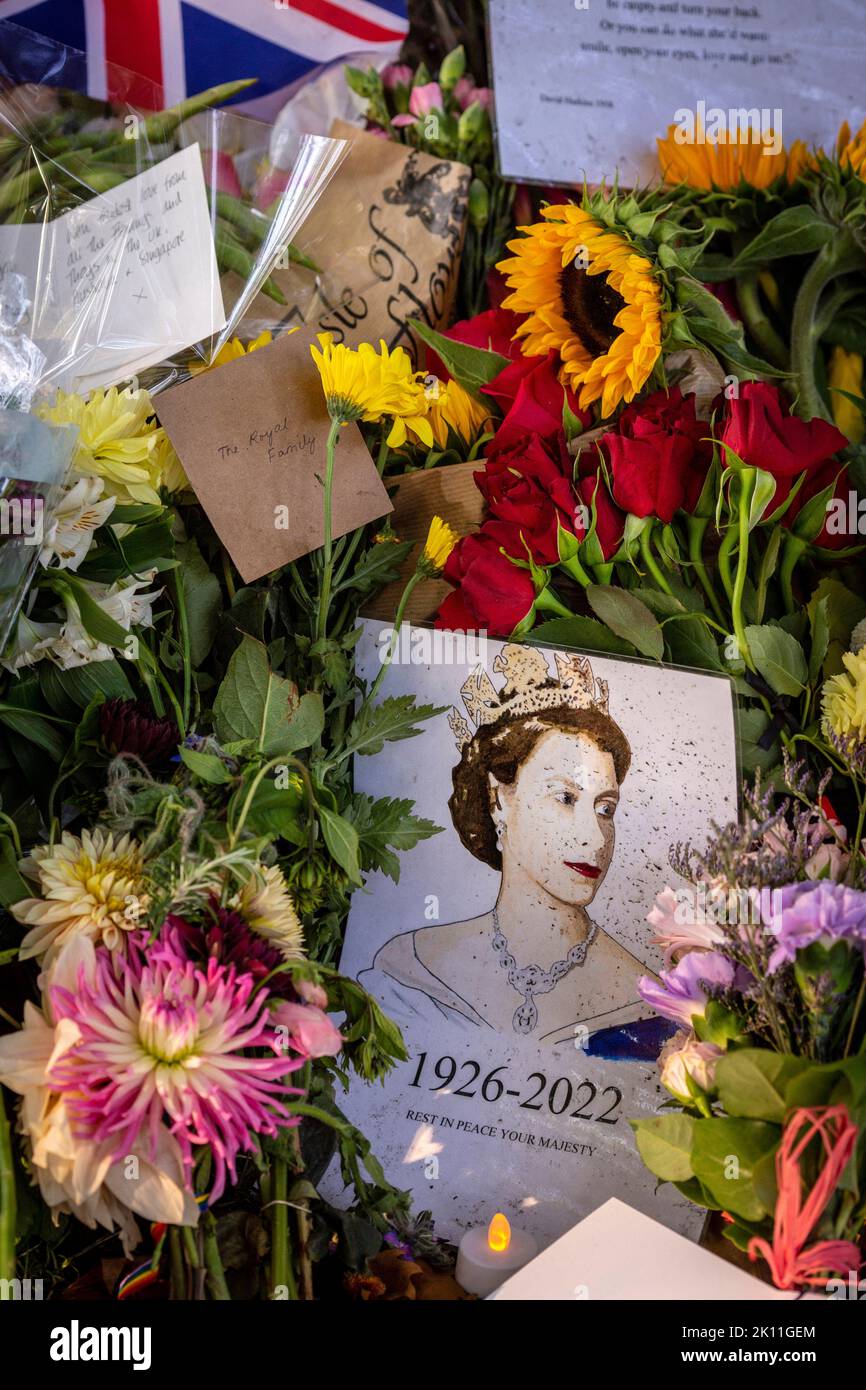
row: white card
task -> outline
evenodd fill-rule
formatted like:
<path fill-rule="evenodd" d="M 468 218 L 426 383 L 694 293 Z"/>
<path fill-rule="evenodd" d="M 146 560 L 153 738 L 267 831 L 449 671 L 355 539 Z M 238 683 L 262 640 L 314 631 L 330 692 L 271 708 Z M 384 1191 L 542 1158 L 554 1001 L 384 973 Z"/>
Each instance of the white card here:
<path fill-rule="evenodd" d="M 412 798 L 416 813 L 444 829 L 399 856 L 399 881 L 371 872 L 365 893 L 354 894 L 340 970 L 358 978 L 402 1029 L 409 1055 L 376 1086 L 353 1080 L 342 1104 L 351 1120 L 373 1140 L 390 1182 L 413 1191 L 417 1208 L 432 1210 L 440 1234 L 456 1238 L 467 1224 L 487 1223 L 498 1208 L 544 1246 L 609 1197 L 619 1197 L 694 1239 L 703 1214 L 668 1184 L 661 1187 L 640 1160 L 628 1120 L 655 1113 L 668 1094 L 659 1086 L 657 1051 L 673 1026 L 656 1019 L 638 997 L 637 979 L 662 965 L 646 916 L 665 883 L 682 884 L 667 864 L 670 844 L 690 839 L 702 844 L 711 824 L 736 818 L 738 777 L 732 687 L 725 677 L 593 654 L 588 677 L 608 684 L 608 713 L 555 715 L 551 730 L 500 755 L 504 725 L 488 749 L 473 730 L 510 679 L 519 690 L 583 690 L 586 669 L 575 655 L 405 626 L 380 697 L 414 695 L 418 702 L 445 708 L 410 742 L 388 742 L 377 756 L 356 759 L 355 790 L 373 797 Z M 526 1028 L 523 999 L 502 966 L 512 952 L 518 967 L 549 971 L 587 941 L 584 953 L 535 996 Z M 359 674 L 369 682 L 375 677 L 390 627 L 368 618 L 357 648 Z M 499 851 L 495 816 L 484 809 L 493 764 L 503 781 L 497 793 L 505 824 Z M 328 1197 L 340 1203 L 340 1179 L 331 1175 Z"/>
<path fill-rule="evenodd" d="M 730 4 L 714 0 L 490 0 L 489 20 L 498 143 L 503 175 L 518 180 L 573 184 L 611 182 L 617 170 L 624 185 L 644 184 L 659 177 L 655 142 L 685 109 L 751 110 L 789 146 L 796 139 L 832 147 L 843 119 L 855 130 L 866 116 L 863 86 L 863 0 L 826 0 L 819 6 L 772 0 Z"/>
<path fill-rule="evenodd" d="M 0 228 L 0 253 L 31 280 L 33 305 L 29 333 L 47 357 L 42 383 L 82 391 L 123 382 L 146 367 L 219 331 L 226 323 L 199 149 L 193 144 L 104 195 L 97 196 L 43 227 Z"/>

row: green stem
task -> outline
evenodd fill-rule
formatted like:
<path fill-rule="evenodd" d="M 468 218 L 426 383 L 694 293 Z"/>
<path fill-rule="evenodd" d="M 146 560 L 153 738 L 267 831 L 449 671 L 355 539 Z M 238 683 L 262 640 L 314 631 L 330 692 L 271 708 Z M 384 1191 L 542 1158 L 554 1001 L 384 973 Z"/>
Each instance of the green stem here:
<path fill-rule="evenodd" d="M 749 668 L 754 669 L 745 634 L 745 626 L 743 621 L 742 604 L 748 572 L 751 500 L 754 492 L 757 475 L 755 469 L 746 469 L 740 476 L 740 492 L 738 522 L 738 538 L 739 542 L 736 573 L 731 602 L 734 632 L 737 640 L 740 656 Z"/>
<path fill-rule="evenodd" d="M 784 544 L 779 571 L 779 580 L 786 612 L 790 614 L 795 612 L 796 608 L 792 585 L 794 568 L 807 548 L 806 542 L 792 533 L 788 533 Z"/>
<path fill-rule="evenodd" d="M 739 277 L 736 282 L 736 293 L 743 319 L 752 337 L 768 361 L 784 370 L 788 370 L 789 356 L 787 347 L 765 312 L 760 299 L 758 272 L 753 272 Z"/>
<path fill-rule="evenodd" d="M 174 585 L 181 640 L 183 664 L 183 694 L 182 701 L 183 719 L 180 728 L 181 740 L 185 737 L 190 722 L 192 675 L 192 669 L 190 651 L 190 633 L 187 607 L 183 584 L 179 571 L 174 571 Z"/>
<path fill-rule="evenodd" d="M 339 420 L 332 420 L 327 440 L 326 453 L 326 470 L 323 505 L 324 528 L 323 547 L 323 566 L 316 634 L 316 640 L 321 640 L 326 636 L 328 612 L 330 607 L 332 576 L 332 500 L 335 451 L 339 436 L 340 424 Z"/>
<path fill-rule="evenodd" d="M 652 552 L 650 545 L 650 539 L 653 526 L 652 522 L 641 530 L 639 540 L 641 556 L 646 568 L 660 590 L 670 595 L 672 591 L 669 584 Z"/>
<path fill-rule="evenodd" d="M 866 267 L 866 253 L 858 246 L 850 232 L 840 228 L 833 240 L 822 248 L 815 257 L 801 282 L 794 306 L 791 329 L 791 368 L 798 387 L 797 413 L 806 420 L 819 416 L 832 423 L 832 417 L 818 386 L 815 370 L 815 354 L 818 342 L 817 321 L 819 301 L 826 285 L 840 275 Z"/>
<path fill-rule="evenodd" d="M 730 604 L 733 600 L 733 578 L 731 570 L 731 553 L 737 541 L 737 528 L 733 525 L 729 525 L 726 530 L 721 543 L 718 555 L 718 569 Z"/>
<path fill-rule="evenodd" d="M 290 1254 L 288 1216 L 288 1171 L 285 1159 L 274 1157 L 271 1166 L 270 1212 L 271 1216 L 271 1294 L 273 1298 L 277 1288 L 287 1288 L 290 1300 L 297 1300 L 298 1292 Z"/>
<path fill-rule="evenodd" d="M 724 617 L 703 559 L 703 539 L 710 521 L 710 517 L 690 516 L 687 519 L 688 545 L 689 559 L 713 611 L 718 621 L 724 624 Z"/>
<path fill-rule="evenodd" d="M 186 1299 L 186 1293 L 187 1283 L 181 1233 L 179 1227 L 171 1227 L 169 1235 L 170 1265 L 170 1300 L 175 1301 L 182 1301 Z"/>
<path fill-rule="evenodd" d="M 551 612 L 560 617 L 570 618 L 574 616 L 574 612 L 562 603 L 548 586 L 536 597 L 535 605 L 538 610 Z"/>
<path fill-rule="evenodd" d="M 9 1282 L 15 1278 L 15 1267 L 16 1191 L 10 1127 L 6 1114 L 2 1091 L 0 1088 L 0 1282 L 0 1299 L 7 1300 L 14 1296 Z"/>
<path fill-rule="evenodd" d="M 366 704 L 373 700 L 378 692 L 397 647 L 399 636 L 408 599 L 423 575 L 417 569 L 405 586 L 397 607 L 391 637 L 379 671 L 364 702 Z"/>
<path fill-rule="evenodd" d="M 226 1282 L 224 1269 L 219 1252 L 216 1234 L 216 1221 L 211 1212 L 206 1212 L 202 1218 L 203 1226 L 203 1251 L 204 1261 L 207 1272 L 207 1282 L 212 1298 L 217 1301 L 231 1301 L 231 1296 Z"/>

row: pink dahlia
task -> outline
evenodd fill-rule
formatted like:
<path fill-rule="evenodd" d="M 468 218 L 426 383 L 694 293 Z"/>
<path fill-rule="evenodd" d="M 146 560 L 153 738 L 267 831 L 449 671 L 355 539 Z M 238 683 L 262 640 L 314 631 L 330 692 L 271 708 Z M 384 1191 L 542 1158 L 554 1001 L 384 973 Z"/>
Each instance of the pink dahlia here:
<path fill-rule="evenodd" d="M 254 977 L 211 959 L 199 966 L 184 956 L 178 936 L 168 930 L 148 959 L 144 951 L 150 935 L 140 931 L 131 935 L 126 959 L 101 947 L 96 953 L 96 967 L 89 979 L 81 971 L 75 991 L 57 985 L 49 990 L 54 1017 L 73 1021 L 81 1035 L 78 1045 L 58 1057 L 47 1073 L 51 1090 L 64 1096 L 76 1137 L 110 1145 L 114 1158 L 131 1152 L 141 1138 L 155 1150 L 161 1128 L 166 1127 L 179 1145 L 189 1185 L 195 1145 L 210 1145 L 215 1164 L 211 1200 L 220 1198 L 228 1175 L 234 1182 L 237 1153 L 253 1148 L 253 1134 L 272 1135 L 299 1122 L 288 1111 L 281 1097 L 302 1094 L 283 1080 L 302 1060 L 282 1053 L 269 1010 L 267 988 L 256 989 Z"/>

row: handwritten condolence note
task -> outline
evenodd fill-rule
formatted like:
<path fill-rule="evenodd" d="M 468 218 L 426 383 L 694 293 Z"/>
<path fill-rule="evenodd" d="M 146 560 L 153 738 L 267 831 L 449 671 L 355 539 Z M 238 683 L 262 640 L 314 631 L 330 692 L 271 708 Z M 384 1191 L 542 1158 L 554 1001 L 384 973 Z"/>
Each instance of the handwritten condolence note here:
<path fill-rule="evenodd" d="M 330 422 L 306 333 L 296 332 L 226 365 L 209 370 L 158 396 L 158 412 L 199 499 L 246 584 L 320 546 L 324 539 L 323 496 L 327 436 Z M 332 534 L 335 538 L 391 511 L 392 505 L 356 424 L 341 428 L 335 463 Z"/>
<path fill-rule="evenodd" d="M 43 381 L 82 392 L 126 380 L 144 368 L 206 338 L 224 326 L 225 318 L 199 149 L 193 144 L 106 194 L 89 199 L 48 225 L 0 227 L 0 256 L 12 256 L 27 282 L 32 305 L 30 334 L 46 357 Z"/>
<path fill-rule="evenodd" d="M 574 184 L 609 180 L 616 168 L 624 184 L 644 183 L 659 176 L 654 140 L 676 124 L 688 136 L 688 116 L 701 100 L 711 123 L 723 111 L 726 130 L 744 113 L 750 128 L 772 148 L 796 139 L 830 146 L 843 119 L 856 129 L 866 114 L 862 75 L 862 7 L 851 0 L 824 0 L 820 6 L 776 0 L 580 0 L 491 0 L 489 16 L 498 144 L 503 175 L 510 178 Z"/>

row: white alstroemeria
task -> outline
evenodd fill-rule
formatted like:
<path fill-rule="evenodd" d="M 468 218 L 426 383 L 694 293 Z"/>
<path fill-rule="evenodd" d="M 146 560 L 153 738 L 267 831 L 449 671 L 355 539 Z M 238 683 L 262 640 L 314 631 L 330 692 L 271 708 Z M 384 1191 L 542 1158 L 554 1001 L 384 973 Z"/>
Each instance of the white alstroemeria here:
<path fill-rule="evenodd" d="M 41 564 L 47 565 L 56 558 L 60 569 L 76 570 L 86 555 L 96 529 L 104 524 L 116 505 L 115 497 L 102 497 L 103 485 L 101 479 L 94 477 L 81 477 L 64 494 L 56 510 L 55 517 L 40 555 Z"/>
<path fill-rule="evenodd" d="M 48 654 L 52 645 L 60 635 L 61 627 L 59 623 L 44 623 L 34 622 L 23 613 L 19 614 L 14 641 L 0 663 L 8 671 L 15 672 L 35 664 Z"/>
<path fill-rule="evenodd" d="M 149 627 L 153 625 L 152 604 L 162 590 L 145 593 L 138 592 L 150 583 L 156 572 L 151 570 L 142 580 L 126 579 L 108 586 L 89 581 L 82 581 L 91 599 L 127 632 L 134 626 Z M 49 655 L 63 670 L 109 659 L 113 656 L 113 648 L 93 638 L 83 625 L 75 598 L 71 595 L 66 601 L 66 619 L 58 639 L 53 643 Z"/>

